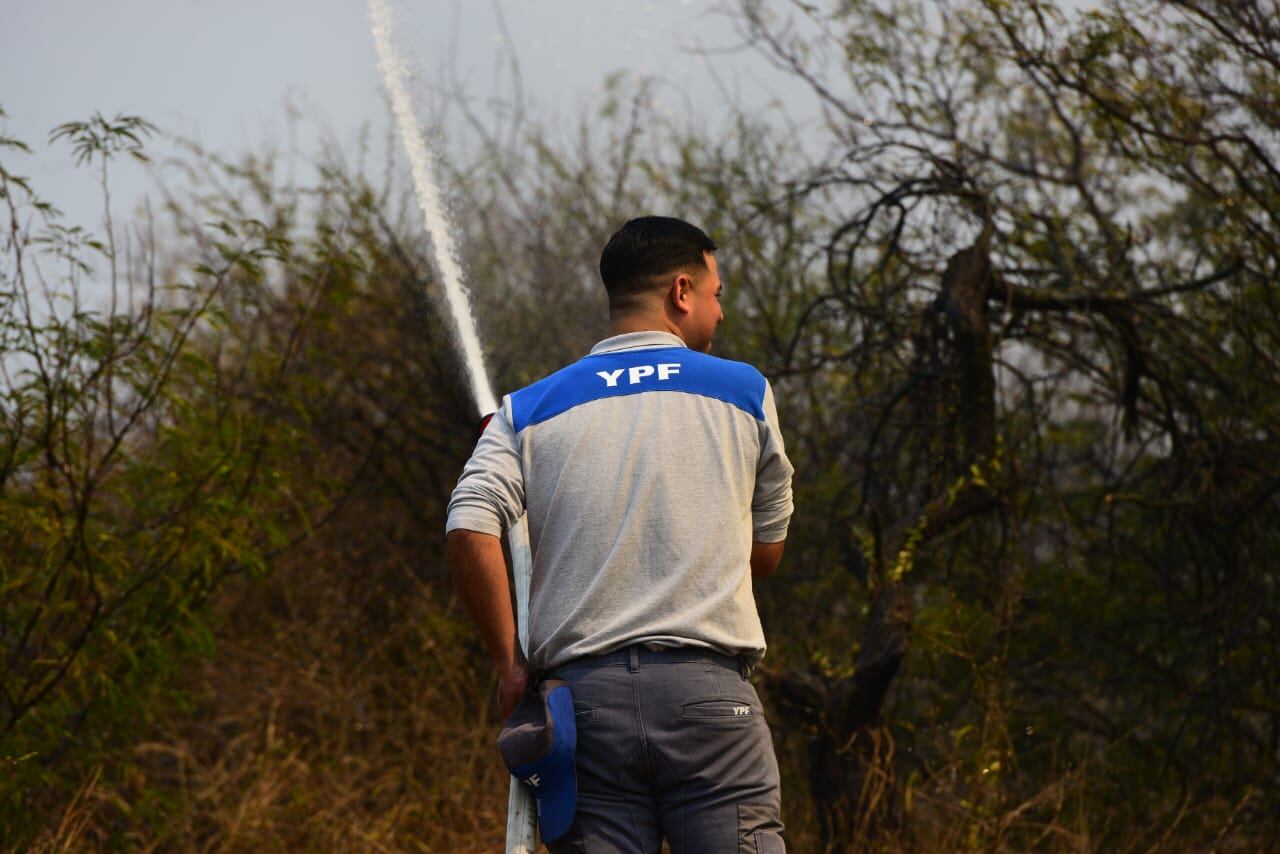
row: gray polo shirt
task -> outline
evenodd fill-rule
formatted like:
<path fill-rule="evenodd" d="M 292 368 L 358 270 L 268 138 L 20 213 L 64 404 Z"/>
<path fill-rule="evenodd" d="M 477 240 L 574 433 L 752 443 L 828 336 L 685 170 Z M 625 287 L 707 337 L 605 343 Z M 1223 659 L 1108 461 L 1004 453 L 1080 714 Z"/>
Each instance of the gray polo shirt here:
<path fill-rule="evenodd" d="M 540 381 L 507 396 L 477 444 L 450 499 L 447 530 L 464 529 L 500 536 L 527 511 L 532 559 L 530 594 L 530 660 L 537 670 L 551 669 L 579 656 L 603 653 L 633 643 L 700 646 L 758 661 L 766 646 L 753 596 L 749 559 L 752 541 L 783 541 L 792 511 L 792 466 L 786 457 L 771 388 L 755 367 L 689 350 L 677 336 L 660 331 L 616 335 L 597 344 L 587 356 Z"/>

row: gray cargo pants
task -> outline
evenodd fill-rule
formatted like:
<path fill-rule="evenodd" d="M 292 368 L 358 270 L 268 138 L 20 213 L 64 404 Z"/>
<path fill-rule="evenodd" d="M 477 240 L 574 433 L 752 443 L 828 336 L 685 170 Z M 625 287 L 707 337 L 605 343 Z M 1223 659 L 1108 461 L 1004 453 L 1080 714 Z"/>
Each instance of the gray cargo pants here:
<path fill-rule="evenodd" d="M 604 655 L 578 659 L 550 673 L 570 684 L 576 713 L 578 798 L 576 818 L 568 834 L 550 846 L 553 852 L 630 852 L 657 854 L 665 837 L 673 854 L 773 854 L 785 851 L 781 834 L 779 774 L 771 737 L 757 694 L 747 678 L 747 668 L 738 659 L 693 647 L 657 650 L 633 646 Z"/>

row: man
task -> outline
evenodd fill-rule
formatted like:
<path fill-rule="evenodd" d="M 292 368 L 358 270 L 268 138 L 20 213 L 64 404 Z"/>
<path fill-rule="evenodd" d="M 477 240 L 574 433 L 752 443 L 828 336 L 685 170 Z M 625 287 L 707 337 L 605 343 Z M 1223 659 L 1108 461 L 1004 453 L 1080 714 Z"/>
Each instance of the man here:
<path fill-rule="evenodd" d="M 501 714 L 508 716 L 529 684 L 531 671 L 519 658 L 500 535 L 527 511 L 532 556 L 529 647 L 532 672 L 566 680 L 572 689 L 577 727 L 578 812 L 569 833 L 552 847 L 557 851 L 658 852 L 664 836 L 674 852 L 783 851 L 778 772 L 769 730 L 747 672 L 764 655 L 765 643 L 752 592 L 752 578 L 768 577 L 779 563 L 792 510 L 791 478 L 770 386 L 757 369 L 708 355 L 722 315 L 714 242 L 697 227 L 670 217 L 645 217 L 627 222 L 604 247 L 599 270 L 608 293 L 612 334 L 579 361 L 507 397 L 485 430 L 449 503 L 447 551 L 456 584 L 499 672 Z"/>

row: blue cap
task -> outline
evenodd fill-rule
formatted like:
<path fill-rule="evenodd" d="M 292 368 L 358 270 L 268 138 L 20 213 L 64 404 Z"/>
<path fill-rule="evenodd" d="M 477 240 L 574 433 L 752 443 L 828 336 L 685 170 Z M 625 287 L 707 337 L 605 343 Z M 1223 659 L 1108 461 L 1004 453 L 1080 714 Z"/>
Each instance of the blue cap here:
<path fill-rule="evenodd" d="M 576 740 L 575 714 L 569 686 L 563 680 L 547 679 L 540 683 L 536 690 L 528 692 L 504 725 L 498 739 L 498 747 L 511 774 L 523 782 L 536 801 L 542 842 L 555 841 L 569 830 L 575 814 L 577 793 L 575 756 Z"/>

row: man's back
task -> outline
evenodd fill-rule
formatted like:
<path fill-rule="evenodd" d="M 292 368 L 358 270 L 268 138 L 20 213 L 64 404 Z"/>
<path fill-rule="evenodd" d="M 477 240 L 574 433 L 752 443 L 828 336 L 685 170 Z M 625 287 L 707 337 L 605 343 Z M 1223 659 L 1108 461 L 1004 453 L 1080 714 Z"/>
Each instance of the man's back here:
<path fill-rule="evenodd" d="M 752 594 L 749 561 L 752 541 L 782 539 L 790 513 L 790 467 L 783 452 L 769 385 L 755 368 L 690 350 L 675 336 L 660 332 L 640 332 L 605 339 L 585 358 L 509 396 L 482 440 L 451 503 L 451 520 L 467 526 L 471 510 L 491 506 L 493 495 L 505 495 L 511 521 L 526 509 L 534 558 L 530 606 L 530 659 L 537 670 L 547 670 L 580 656 L 604 653 L 630 643 L 700 646 L 757 660 L 766 648 Z M 517 504 L 519 480 L 524 506 Z"/>

